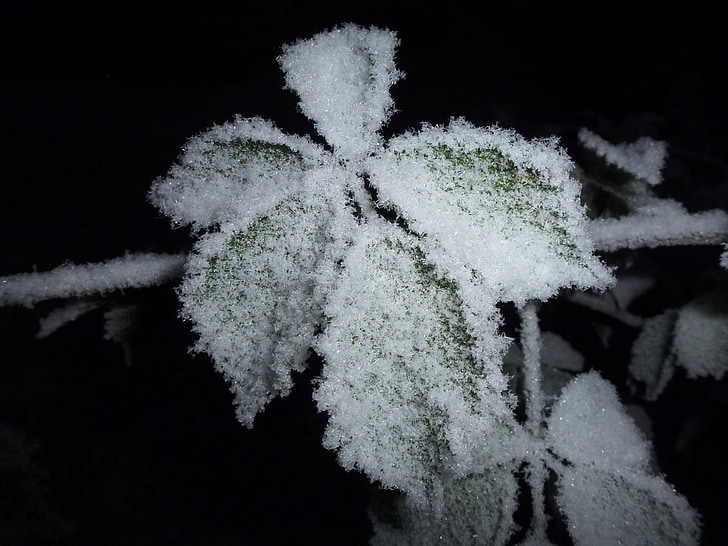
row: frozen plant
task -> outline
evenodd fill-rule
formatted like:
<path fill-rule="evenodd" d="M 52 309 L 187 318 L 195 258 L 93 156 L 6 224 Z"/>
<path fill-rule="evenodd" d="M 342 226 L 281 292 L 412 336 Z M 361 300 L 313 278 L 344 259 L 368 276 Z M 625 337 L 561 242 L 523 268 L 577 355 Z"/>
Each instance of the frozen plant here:
<path fill-rule="evenodd" d="M 278 61 L 306 116 L 312 119 L 328 146 L 317 145 L 309 138 L 283 134 L 270 120 L 238 117 L 191 139 L 169 173 L 154 182 L 149 199 L 178 226 L 189 225 L 198 240 L 190 256 L 129 256 L 99 265 L 61 267 L 48 273 L 19 274 L 0 279 L 0 303 L 30 305 L 47 298 L 82 297 L 116 288 L 147 286 L 174 278 L 184 261 L 184 278 L 178 289 L 184 316 L 198 335 L 195 350 L 209 354 L 234 391 L 238 420 L 248 428 L 273 397 L 286 396 L 314 350 L 325 361 L 312 396 L 329 418 L 323 441 L 345 468 L 360 470 L 382 487 L 403 493 L 389 512 L 373 507 L 374 544 L 506 544 L 515 538 L 519 487 L 529 488 L 532 518 L 521 544 L 547 544 L 546 484 L 557 475 L 555 498 L 574 543 L 693 544 L 699 542 L 699 514 L 661 477 L 650 472 L 650 445 L 620 403 L 615 388 L 595 371 L 584 371 L 584 360 L 564 339 L 539 329 L 538 304 L 571 288 L 573 301 L 643 324 L 613 301 L 629 301 L 629 290 L 614 290 L 612 300 L 584 290 L 602 291 L 615 286 L 614 272 L 594 252 L 654 245 L 721 243 L 728 231 L 728 216 L 719 210 L 692 216 L 676 202 L 656 199 L 648 187 L 659 183 L 666 146 L 646 138 L 632 145 L 614 146 L 587 130 L 579 134 L 584 146 L 633 177 L 621 195 L 632 212 L 619 218 L 588 220 L 574 165 L 555 139 L 526 140 L 513 131 L 497 127 L 479 128 L 459 118 L 444 126 L 426 125 L 385 142 L 380 133 L 395 107 L 388 90 L 402 75 L 393 62 L 398 40 L 393 32 L 348 24 L 285 47 Z M 704 355 L 690 347 L 691 329 L 706 323 L 706 305 L 697 303 L 679 312 L 676 354 L 681 362 L 695 362 L 694 374 L 723 375 L 725 360 L 707 366 Z M 514 302 L 520 315 L 520 350 L 503 333 L 499 303 Z M 87 307 L 75 305 L 45 321 L 47 332 L 81 314 Z M 120 312 L 109 312 L 109 337 L 118 336 Z M 634 377 L 648 381 L 658 372 L 640 365 Z M 724 341 L 725 319 L 709 335 Z M 519 403 L 524 405 L 523 419 L 516 417 Z"/>

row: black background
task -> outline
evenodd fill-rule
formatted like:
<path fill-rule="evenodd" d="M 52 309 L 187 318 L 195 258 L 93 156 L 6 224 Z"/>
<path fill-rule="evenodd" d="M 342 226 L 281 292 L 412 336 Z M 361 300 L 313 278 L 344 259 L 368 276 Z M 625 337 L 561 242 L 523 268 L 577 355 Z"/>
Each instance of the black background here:
<path fill-rule="evenodd" d="M 296 112 L 296 97 L 285 89 L 276 61 L 281 45 L 348 21 L 397 30 L 401 43 L 396 61 L 407 77 L 392 89 L 398 110 L 385 134 L 397 134 L 424 121 L 440 123 L 459 115 L 481 126 L 498 122 L 530 136 L 559 135 L 568 147 L 583 124 L 618 142 L 648 135 L 671 143 L 671 177 L 661 191 L 678 195 L 692 210 L 726 205 L 725 66 L 724 11 L 697 3 L 609 2 L 562 4 L 535 2 L 405 4 L 368 1 L 346 3 L 288 2 L 25 2 L 4 2 L 0 10 L 0 274 L 49 269 L 65 261 L 99 261 L 131 251 L 173 252 L 190 248 L 187 230 L 173 230 L 145 199 L 152 180 L 166 172 L 188 137 L 238 114 L 268 118 L 290 133 L 312 133 L 312 124 Z M 366 479 L 338 468 L 332 455 L 319 447 L 324 421 L 308 398 L 307 374 L 290 399 L 275 402 L 249 432 L 235 422 L 227 388 L 205 357 L 189 357 L 185 351 L 193 339 L 187 326 L 175 318 L 174 293 L 168 289 L 151 291 L 145 299 L 159 302 L 159 312 L 149 314 L 136 340 L 132 365 L 127 367 L 121 347 L 104 340 L 100 313 L 92 314 L 41 343 L 33 342 L 37 313 L 23 309 L 3 310 L 3 349 L 0 355 L 0 416 L 10 461 L 29 457 L 23 467 L 34 469 L 18 492 L 7 483 L 0 509 L 14 512 L 7 521 L 27 519 L 28 543 L 109 544 L 283 544 L 315 541 L 321 544 L 364 544 L 368 536 Z M 706 516 L 706 544 L 721 536 L 718 521 L 727 514 L 725 452 L 706 449 L 702 459 L 673 460 L 670 478 Z M 698 405 L 698 415 L 717 415 L 724 386 L 694 382 L 685 396 Z M 708 445 L 717 429 L 698 424 L 699 438 Z M 658 414 L 685 423 L 678 411 Z"/>

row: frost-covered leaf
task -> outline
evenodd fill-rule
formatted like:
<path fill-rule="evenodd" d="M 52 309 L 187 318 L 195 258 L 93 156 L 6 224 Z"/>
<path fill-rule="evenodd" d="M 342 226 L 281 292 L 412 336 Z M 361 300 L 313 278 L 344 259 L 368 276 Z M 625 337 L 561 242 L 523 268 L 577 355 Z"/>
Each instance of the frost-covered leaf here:
<path fill-rule="evenodd" d="M 644 469 L 648 467 L 650 450 L 649 444 L 619 401 L 616 391 L 612 385 L 595 372 L 589 372 L 576 377 L 563 391 L 548 420 L 548 437 L 555 453 L 570 462 L 611 470 L 626 468 L 637 469 Z"/>
<path fill-rule="evenodd" d="M 368 29 L 349 24 L 284 47 L 284 52 L 279 58 L 279 63 L 286 76 L 286 86 L 299 94 L 301 111 L 315 122 L 317 131 L 333 146 L 338 156 L 348 159 L 360 158 L 375 148 L 381 140 L 377 134 L 392 114 L 394 105 L 388 89 L 403 75 L 395 68 L 394 56 L 398 41 L 394 32 L 372 28 Z"/>
<path fill-rule="evenodd" d="M 508 341 L 497 333 L 495 322 L 487 339 L 474 339 L 464 318 L 463 303 L 454 284 L 440 276 L 426 260 L 415 239 L 380 219 L 367 225 L 361 238 L 345 257 L 343 274 L 325 309 L 330 322 L 315 347 L 326 360 L 316 398 L 319 408 L 330 413 L 323 445 L 338 452 L 339 461 L 346 469 L 357 467 L 384 486 L 403 490 L 419 505 L 441 506 L 448 477 L 464 476 L 473 469 L 473 455 L 484 451 L 494 457 L 510 457 L 505 447 L 512 416 L 505 394 L 506 382 L 498 364 Z"/>
<path fill-rule="evenodd" d="M 673 375 L 675 367 L 674 359 L 671 354 L 671 350 L 674 328 L 677 315 L 676 310 L 669 310 L 659 315 L 646 319 L 642 331 L 633 344 L 631 352 L 631 359 L 628 369 L 632 378 L 644 384 L 644 399 L 648 401 L 655 401 L 666 387 Z"/>
<path fill-rule="evenodd" d="M 576 545 L 609 544 L 697 544 L 699 532 L 699 517 L 684 498 L 661 478 L 648 474 L 649 444 L 619 401 L 615 388 L 595 372 L 589 372 L 574 379 L 563 391 L 548 420 L 548 440 L 555 454 L 566 460 L 567 465 L 559 465 L 558 503 L 567 520 L 569 531 Z"/>
<path fill-rule="evenodd" d="M 591 546 L 598 544 L 652 545 L 657 546 L 673 545 L 678 546 L 695 545 L 699 543 L 700 529 L 699 516 L 686 500 L 661 478 L 636 472 L 613 473 L 581 466 L 564 469 L 558 483 L 558 501 L 561 509 L 566 516 L 569 532 L 576 546 Z"/>
<path fill-rule="evenodd" d="M 296 193 L 300 188 L 305 171 L 323 165 L 326 161 L 324 151 L 308 139 L 284 134 L 270 122 L 257 118 L 246 119 L 238 116 L 231 122 L 216 126 L 187 142 L 182 155 L 166 176 L 156 180 L 150 191 L 150 201 L 177 224 L 190 224 L 197 230 L 228 221 L 244 222 L 265 213 L 284 198 Z"/>
<path fill-rule="evenodd" d="M 667 156 L 667 143 L 646 137 L 642 137 L 632 143 L 611 144 L 606 140 L 585 128 L 581 128 L 578 134 L 578 139 L 584 146 L 603 158 L 609 163 L 638 178 L 643 180 L 652 186 L 660 183 L 662 179 L 661 171 L 664 166 Z"/>
<path fill-rule="evenodd" d="M 542 365 L 549 367 L 576 373 L 582 371 L 584 366 L 584 358 L 579 352 L 575 350 L 571 344 L 558 334 L 550 331 L 542 331 L 541 335 L 540 358 Z M 523 352 L 518 344 L 512 344 L 509 349 L 504 361 L 512 366 L 521 366 L 523 362 Z"/>
<path fill-rule="evenodd" d="M 573 378 L 575 373 L 582 372 L 584 365 L 584 357 L 567 341 L 562 337 L 552 332 L 546 331 L 541 334 L 541 353 L 542 375 L 541 385 L 548 402 L 555 399 L 567 383 Z"/>
<path fill-rule="evenodd" d="M 141 307 L 139 304 L 125 304 L 123 305 L 115 305 L 107 310 L 104 314 L 104 338 L 117 343 L 127 343 L 133 333 L 139 326 Z"/>
<path fill-rule="evenodd" d="M 180 298 L 184 305 L 183 316 L 193 321 L 193 328 L 200 335 L 194 349 L 210 354 L 218 368 L 230 382 L 235 396 L 238 418 L 246 426 L 251 427 L 256 414 L 274 397 L 288 395 L 292 385 L 291 372 L 303 369 L 318 326 L 322 317 L 323 295 L 318 288 L 319 278 L 317 272 L 319 262 L 326 254 L 331 243 L 328 228 L 331 212 L 322 206 L 291 199 L 279 203 L 269 214 L 257 218 L 246 227 L 207 235 L 200 240 L 187 265 L 187 277 L 180 290 Z"/>
<path fill-rule="evenodd" d="M 644 399 L 651 401 L 656 400 L 669 382 L 677 365 L 686 369 L 689 378 L 710 377 L 721 379 L 728 370 L 728 298 L 723 294 L 710 294 L 695 300 L 677 310 L 671 310 L 646 320 L 642 331 L 632 347 L 632 359 L 628 369 L 632 377 L 645 385 Z"/>
<path fill-rule="evenodd" d="M 562 337 L 550 331 L 543 331 L 541 335 L 540 359 L 541 365 L 541 386 L 547 404 L 556 399 L 564 386 L 574 378 L 574 374 L 583 371 L 584 357 L 577 351 Z M 518 344 L 514 343 L 510 347 L 504 359 L 503 364 L 504 371 L 512 376 L 511 385 L 511 390 L 520 393 L 523 389 L 522 383 L 524 374 L 523 367 L 523 352 Z"/>
<path fill-rule="evenodd" d="M 674 352 L 677 358 L 677 364 L 686 369 L 689 378 L 706 377 L 710 376 L 719 380 L 723 377 L 728 369 L 728 297 L 724 294 L 711 294 L 688 303 L 679 310 L 674 332 Z"/>
<path fill-rule="evenodd" d="M 605 288 L 611 281 L 611 273 L 592 253 L 591 243 L 586 233 L 586 219 L 579 201 L 579 186 L 569 175 L 571 163 L 553 141 L 539 140 L 528 142 L 514 132 L 495 127 L 477 128 L 461 120 L 455 120 L 446 128 L 426 126 L 418 133 L 410 133 L 391 140 L 385 152 L 368 162 L 372 183 L 378 190 L 381 203 L 391 208 L 408 221 L 410 228 L 423 236 L 423 248 L 431 260 L 449 270 L 454 279 L 479 278 L 483 290 L 491 291 L 498 300 L 522 304 L 531 298 L 545 299 L 555 294 L 561 286 Z"/>
<path fill-rule="evenodd" d="M 498 546 L 506 543 L 514 530 L 513 515 L 517 505 L 517 485 L 512 469 L 506 466 L 497 466 L 488 469 L 485 473 L 479 473 L 454 481 L 444 493 L 444 507 L 441 514 L 435 515 L 408 502 L 406 498 L 399 496 L 392 513 L 384 512 L 385 508 L 369 511 L 375 532 L 369 544 L 373 546 L 433 546 L 437 545 Z"/>

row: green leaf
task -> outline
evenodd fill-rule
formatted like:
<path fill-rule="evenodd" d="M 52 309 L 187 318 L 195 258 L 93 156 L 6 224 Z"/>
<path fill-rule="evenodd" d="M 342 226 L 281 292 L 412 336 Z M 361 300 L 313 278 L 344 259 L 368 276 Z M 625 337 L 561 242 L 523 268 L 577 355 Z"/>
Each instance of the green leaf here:
<path fill-rule="evenodd" d="M 326 154 L 321 148 L 305 138 L 285 135 L 270 122 L 257 118 L 237 118 L 232 122 L 217 126 L 188 142 L 181 157 L 165 177 L 156 180 L 150 192 L 150 200 L 177 224 L 190 224 L 197 230 L 228 221 L 245 222 L 264 214 L 277 203 L 299 191 L 306 173 L 324 163 Z"/>
<path fill-rule="evenodd" d="M 419 505 L 440 505 L 448 476 L 464 476 L 473 469 L 475 452 L 488 451 L 508 433 L 511 415 L 499 358 L 487 359 L 479 349 L 487 341 L 498 358 L 508 342 L 493 330 L 488 340 L 476 340 L 465 319 L 462 300 L 454 284 L 446 280 L 426 260 L 415 239 L 384 221 L 368 224 L 361 239 L 351 248 L 344 261 L 344 270 L 325 310 L 330 322 L 315 346 L 326 360 L 316 398 L 319 408 L 330 414 L 323 445 L 336 451 L 344 468 L 359 468 L 383 486 L 403 490 Z M 508 457 L 506 449 L 499 445 L 499 456 Z"/>
<path fill-rule="evenodd" d="M 513 132 L 491 127 L 483 130 L 456 119 L 446 128 L 425 126 L 422 131 L 393 139 L 385 152 L 370 161 L 371 181 L 378 191 L 382 204 L 392 208 L 407 221 L 411 229 L 423 236 L 423 248 L 433 262 L 448 269 L 454 278 L 464 278 L 474 273 L 497 300 L 521 303 L 534 298 L 545 299 L 555 294 L 561 286 L 606 287 L 611 281 L 610 271 L 592 255 L 592 247 L 586 229 L 586 218 L 579 202 L 579 186 L 569 175 L 571 163 L 553 141 L 527 141 Z"/>
<path fill-rule="evenodd" d="M 306 205 L 295 199 L 290 199 L 277 205 L 268 215 L 257 218 L 244 229 L 212 234 L 202 238 L 187 267 L 188 275 L 180 291 L 184 316 L 194 322 L 194 329 L 200 336 L 194 348 L 212 355 L 217 368 L 232 384 L 239 421 L 251 427 L 256 414 L 274 397 L 288 395 L 292 386 L 292 372 L 303 370 L 317 329 L 322 317 L 323 296 L 317 289 L 317 266 L 328 242 L 326 220 L 330 217 L 322 207 Z"/>

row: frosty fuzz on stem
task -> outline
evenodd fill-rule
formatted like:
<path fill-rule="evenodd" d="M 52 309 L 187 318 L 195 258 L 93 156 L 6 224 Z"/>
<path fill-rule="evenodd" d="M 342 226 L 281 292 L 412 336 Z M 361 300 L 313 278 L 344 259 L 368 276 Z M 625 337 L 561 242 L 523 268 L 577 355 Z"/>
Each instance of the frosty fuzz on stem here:
<path fill-rule="evenodd" d="M 385 142 L 379 131 L 395 110 L 389 89 L 402 75 L 393 61 L 398 41 L 394 32 L 348 24 L 284 47 L 279 60 L 287 87 L 299 95 L 301 111 L 311 119 L 329 147 L 283 133 L 269 120 L 238 117 L 189 140 L 178 162 L 152 185 L 150 200 L 177 225 L 189 225 L 198 238 L 178 290 L 185 318 L 199 336 L 194 349 L 208 354 L 231 385 L 240 422 L 249 428 L 271 399 L 290 393 L 296 372 L 305 369 L 312 349 L 325 360 L 313 394 L 319 409 L 329 415 L 323 441 L 346 469 L 358 469 L 383 487 L 401 491 L 394 520 L 372 509 L 374 544 L 505 544 L 514 535 L 518 492 L 517 471 L 525 468 L 535 514 L 524 543 L 546 543 L 545 483 L 550 471 L 558 475 L 556 499 L 575 544 L 613 543 L 690 544 L 698 541 L 698 514 L 662 478 L 648 473 L 648 445 L 617 399 L 616 390 L 596 372 L 581 373 L 584 360 L 562 338 L 538 329 L 537 302 L 556 296 L 562 288 L 604 290 L 614 284 L 613 273 L 593 251 L 663 243 L 695 230 L 718 237 L 728 232 L 725 212 L 691 215 L 672 202 L 661 201 L 645 191 L 635 214 L 617 220 L 588 222 L 579 199 L 580 185 L 571 175 L 574 165 L 555 139 L 527 140 L 513 131 L 497 127 L 479 128 L 459 118 L 442 127 L 427 124 Z M 43 297 L 81 296 L 110 289 L 105 267 L 125 271 L 127 261 L 84 269 L 80 287 L 70 281 L 51 294 L 44 287 L 64 271 L 2 279 L 0 302 L 32 304 Z M 649 186 L 658 183 L 666 148 L 649 140 L 617 147 L 584 130 L 581 141 Z M 520 310 L 522 355 L 511 360 L 525 375 L 526 423 L 515 419 L 516 397 L 503 370 L 512 341 L 501 333 L 500 302 L 514 302 Z M 150 284 L 163 277 L 140 258 L 137 264 L 145 279 L 110 275 L 117 288 Z M 668 236 L 649 225 L 662 217 L 681 221 Z M 562 378 L 553 393 L 545 396 L 546 375 Z M 177 258 L 158 257 L 160 271 L 172 270 Z M 406 223 L 389 222 L 377 211 L 391 210 Z M 682 346 L 679 358 L 698 358 Z M 548 371 L 555 361 L 561 375 Z"/>

